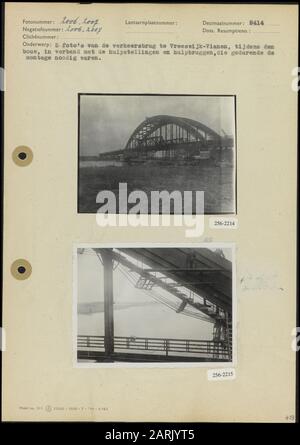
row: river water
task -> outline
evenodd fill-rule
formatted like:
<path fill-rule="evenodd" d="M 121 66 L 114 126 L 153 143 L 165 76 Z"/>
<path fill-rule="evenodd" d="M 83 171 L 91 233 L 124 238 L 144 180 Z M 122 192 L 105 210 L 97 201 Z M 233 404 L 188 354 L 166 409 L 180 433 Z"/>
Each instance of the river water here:
<path fill-rule="evenodd" d="M 114 311 L 115 336 L 127 336 L 184 339 L 212 340 L 212 330 L 213 324 L 181 314 L 179 314 L 159 303 L 151 306 L 137 307 L 132 307 Z M 95 313 L 93 314 L 78 314 L 78 334 L 83 335 L 104 335 L 104 313 Z"/>

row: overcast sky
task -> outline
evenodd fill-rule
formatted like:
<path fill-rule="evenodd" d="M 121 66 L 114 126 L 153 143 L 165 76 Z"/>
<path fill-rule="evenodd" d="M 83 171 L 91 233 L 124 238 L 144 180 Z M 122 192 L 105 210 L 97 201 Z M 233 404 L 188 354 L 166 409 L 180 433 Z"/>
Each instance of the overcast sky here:
<path fill-rule="evenodd" d="M 96 155 L 101 152 L 123 149 L 135 128 L 147 117 L 164 114 L 194 119 L 206 125 L 219 133 L 223 130 L 228 134 L 234 134 L 234 97 L 174 96 L 95 96 L 82 95 L 80 99 L 80 155 Z"/>

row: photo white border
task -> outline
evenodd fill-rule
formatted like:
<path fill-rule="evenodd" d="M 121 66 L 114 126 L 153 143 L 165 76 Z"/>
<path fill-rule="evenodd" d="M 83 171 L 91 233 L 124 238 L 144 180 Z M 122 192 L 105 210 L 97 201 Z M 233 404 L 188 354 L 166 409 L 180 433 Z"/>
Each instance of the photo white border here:
<path fill-rule="evenodd" d="M 95 369 L 100 368 L 227 368 L 236 366 L 237 362 L 237 309 L 236 286 L 236 243 L 228 242 L 206 242 L 204 243 L 121 243 L 77 243 L 73 245 L 73 295 L 72 312 L 73 316 L 72 325 L 72 341 L 73 363 L 73 368 L 91 368 Z M 78 273 L 77 250 L 80 248 L 121 248 L 126 248 L 178 248 L 182 247 L 187 248 L 231 248 L 232 252 L 232 362 L 166 362 L 154 362 L 132 363 L 128 362 L 96 363 L 78 363 L 77 356 L 77 329 L 78 323 L 77 304 L 78 282 Z"/>
<path fill-rule="evenodd" d="M 133 92 L 129 93 L 119 92 L 96 92 L 78 92 L 78 129 L 79 129 L 77 137 L 77 180 L 78 183 L 77 188 L 77 215 L 96 214 L 98 212 L 79 212 L 79 195 L 80 173 L 80 158 L 81 154 L 80 145 L 80 123 L 82 110 L 81 109 L 81 97 L 85 96 L 86 97 L 110 97 L 119 96 L 123 97 L 127 96 L 134 97 L 138 97 L 142 96 L 147 97 L 155 96 L 160 97 L 202 97 L 213 98 L 211 97 L 222 98 L 227 97 L 233 99 L 233 121 L 234 125 L 233 138 L 234 143 L 233 150 L 233 180 L 232 184 L 233 198 L 233 211 L 217 213 L 205 212 L 204 211 L 203 216 L 221 216 L 225 217 L 236 216 L 238 215 L 237 202 L 237 198 L 238 192 L 237 187 L 237 170 L 238 172 L 237 159 L 238 155 L 237 152 L 238 148 L 237 141 L 237 99 L 238 97 L 236 93 L 232 94 L 208 94 L 202 93 L 203 94 L 184 93 L 149 93 Z M 112 216 L 118 216 L 121 214 L 117 213 L 108 215 Z M 146 214 L 141 214 L 144 216 L 151 216 L 151 212 Z M 161 216 L 165 216 L 165 214 L 160 214 Z M 192 215 L 196 217 L 196 214 Z"/>

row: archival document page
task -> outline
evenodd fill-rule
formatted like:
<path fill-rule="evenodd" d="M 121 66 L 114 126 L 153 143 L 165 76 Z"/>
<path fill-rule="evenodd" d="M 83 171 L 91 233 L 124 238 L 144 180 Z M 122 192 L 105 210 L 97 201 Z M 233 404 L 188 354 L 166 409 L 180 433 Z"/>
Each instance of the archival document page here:
<path fill-rule="evenodd" d="M 297 329 L 296 324 L 296 191 L 298 70 L 297 66 L 298 6 L 294 4 L 130 4 L 28 3 L 6 2 L 5 13 L 4 268 L 2 341 L 3 357 L 3 419 L 9 421 L 34 421 L 295 422 Z"/>

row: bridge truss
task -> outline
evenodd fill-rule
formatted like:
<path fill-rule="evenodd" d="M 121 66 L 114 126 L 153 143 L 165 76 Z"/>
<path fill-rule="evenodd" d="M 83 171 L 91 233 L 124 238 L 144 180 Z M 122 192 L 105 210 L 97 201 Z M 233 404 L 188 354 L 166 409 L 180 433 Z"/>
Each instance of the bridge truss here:
<path fill-rule="evenodd" d="M 78 336 L 78 359 L 93 359 L 97 361 L 120 361 L 124 360 L 145 361 L 232 361 L 232 263 L 207 249 L 199 249 L 191 255 L 191 249 L 170 248 L 166 249 L 158 248 L 142 249 L 124 248 L 120 249 L 103 248 L 94 250 L 104 267 L 104 308 L 105 336 Z M 179 313 L 214 324 L 213 340 L 163 339 L 159 338 L 127 337 L 114 337 L 113 295 L 112 280 L 113 272 L 117 267 L 133 286 L 145 292 L 152 298 Z M 168 249 L 168 259 L 165 258 Z"/>

